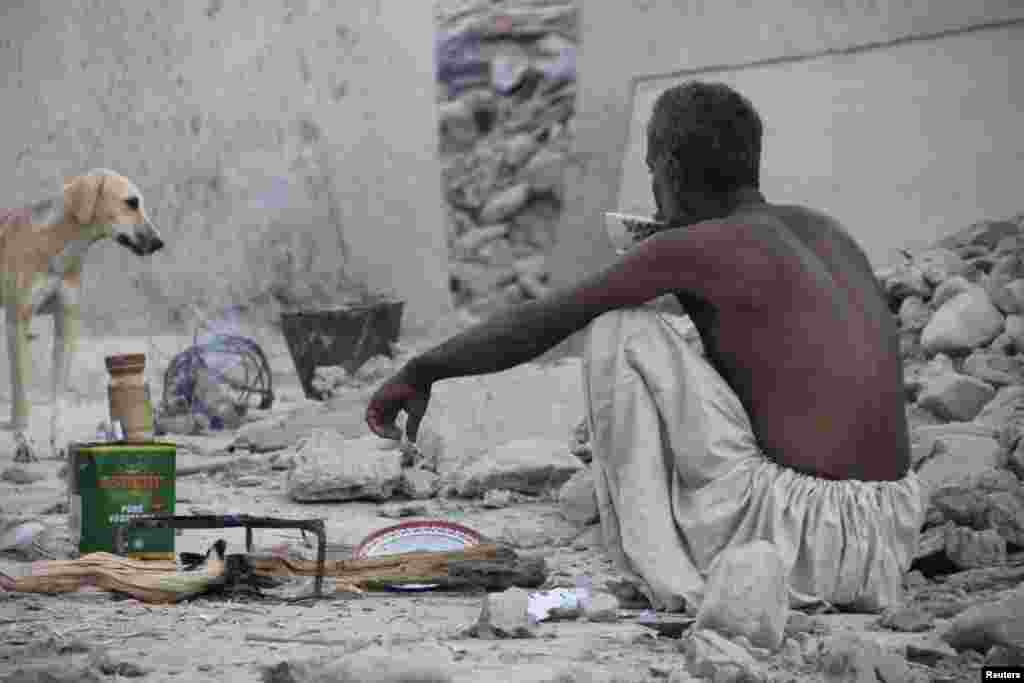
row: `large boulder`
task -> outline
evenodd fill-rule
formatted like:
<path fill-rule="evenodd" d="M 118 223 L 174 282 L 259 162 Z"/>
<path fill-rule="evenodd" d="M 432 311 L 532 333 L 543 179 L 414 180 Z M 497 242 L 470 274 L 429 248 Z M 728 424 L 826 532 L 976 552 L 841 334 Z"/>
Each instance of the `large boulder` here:
<path fill-rule="evenodd" d="M 936 312 L 922 333 L 921 344 L 928 353 L 954 353 L 967 352 L 992 340 L 1002 332 L 1004 323 L 1003 315 L 992 303 L 985 289 L 979 286 L 974 286 L 944 303 Z"/>

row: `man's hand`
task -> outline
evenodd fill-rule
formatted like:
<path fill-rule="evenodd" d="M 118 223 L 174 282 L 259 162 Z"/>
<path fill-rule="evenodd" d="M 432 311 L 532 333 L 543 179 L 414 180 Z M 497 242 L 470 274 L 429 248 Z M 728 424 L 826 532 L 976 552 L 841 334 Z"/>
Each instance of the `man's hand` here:
<path fill-rule="evenodd" d="M 399 413 L 403 411 L 407 413 L 406 434 L 410 442 L 415 442 L 419 427 L 427 408 L 430 396 L 430 385 L 419 386 L 400 372 L 380 386 L 371 398 L 366 413 L 366 421 L 370 429 L 380 437 L 397 440 L 401 440 L 401 430 L 394 424 Z"/>

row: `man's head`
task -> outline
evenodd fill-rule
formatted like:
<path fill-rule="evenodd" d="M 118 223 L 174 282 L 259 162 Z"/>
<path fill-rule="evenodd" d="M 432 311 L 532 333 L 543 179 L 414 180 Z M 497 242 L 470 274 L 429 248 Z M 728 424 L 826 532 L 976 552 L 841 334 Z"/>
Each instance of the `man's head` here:
<path fill-rule="evenodd" d="M 759 115 L 748 100 L 725 84 L 692 81 L 666 90 L 658 97 L 647 127 L 647 163 L 651 173 L 659 219 L 674 225 L 684 225 L 718 217 L 731 211 L 737 193 L 743 190 L 758 189 L 763 126 Z"/>
<path fill-rule="evenodd" d="M 81 225 L 84 230 L 92 229 L 93 239 L 110 237 L 140 256 L 151 254 L 165 246 L 158 231 L 147 216 L 141 194 L 135 184 L 116 172 L 105 169 L 92 169 L 84 175 L 72 178 L 64 188 L 65 216 Z"/>

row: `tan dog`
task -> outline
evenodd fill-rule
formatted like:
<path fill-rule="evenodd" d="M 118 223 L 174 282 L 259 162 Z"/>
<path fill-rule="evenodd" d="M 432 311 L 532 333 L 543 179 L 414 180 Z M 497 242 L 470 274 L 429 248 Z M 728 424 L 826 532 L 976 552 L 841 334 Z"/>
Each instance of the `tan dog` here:
<path fill-rule="evenodd" d="M 79 296 L 84 255 L 92 243 L 111 238 L 140 256 L 151 254 L 164 246 L 159 233 L 147 217 L 139 190 L 130 180 L 108 169 L 93 169 L 84 175 L 73 178 L 65 185 L 62 197 L 43 200 L 23 210 L 0 212 L 0 305 L 4 307 L 12 383 L 12 426 L 17 444 L 16 462 L 37 460 L 26 434 L 31 413 L 27 392 L 30 381 L 29 327 L 32 316 L 51 313 L 55 322 L 50 440 L 51 454 L 60 458 L 66 445 L 63 440 L 62 421 L 70 358 L 74 351 L 80 322 Z"/>

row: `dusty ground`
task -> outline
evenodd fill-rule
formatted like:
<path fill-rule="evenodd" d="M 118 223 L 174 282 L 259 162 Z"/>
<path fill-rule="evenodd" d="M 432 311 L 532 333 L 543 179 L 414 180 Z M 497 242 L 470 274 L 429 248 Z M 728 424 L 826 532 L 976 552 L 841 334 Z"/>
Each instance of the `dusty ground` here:
<path fill-rule="evenodd" d="M 106 649 L 115 660 L 143 665 L 149 681 L 259 681 L 259 667 L 287 660 L 343 655 L 378 640 L 378 650 L 443 664 L 457 681 L 690 680 L 677 641 L 657 637 L 636 622 L 640 612 L 623 610 L 617 623 L 560 622 L 541 625 L 538 638 L 492 641 L 458 638 L 458 632 L 478 618 L 480 598 L 462 595 L 384 593 L 298 605 L 255 601 L 202 600 L 174 606 L 149 606 L 96 591 L 60 596 L 0 594 L 0 639 L 8 659 L 0 659 L 0 675 L 18 663 L 18 649 L 51 639 L 64 644 L 75 642 Z M 556 378 L 567 372 L 563 364 L 538 368 L 512 382 L 499 376 L 457 380 L 438 387 L 427 422 L 448 438 L 448 447 L 482 451 L 515 435 L 565 439 L 582 413 L 575 386 Z M 581 530 L 561 517 L 554 502 L 546 500 L 486 510 L 477 502 L 436 499 L 427 502 L 427 515 L 464 523 L 490 536 L 519 545 L 523 554 L 542 554 L 550 565 L 550 585 L 573 586 L 577 577 L 587 575 L 598 588 L 615 575 L 603 554 L 596 526 Z M 330 543 L 337 548 L 356 545 L 368 532 L 397 522 L 389 514 L 395 503 L 299 505 L 283 495 L 284 471 L 260 471 L 191 476 L 178 479 L 177 513 L 212 512 L 326 518 Z M 270 344 L 279 390 L 274 412 L 307 430 L 318 424 L 358 432 L 364 404 L 360 395 L 323 405 L 303 400 L 284 348 Z M 64 529 L 66 514 L 42 514 L 66 496 L 57 474 L 61 464 L 51 460 L 32 467 L 47 475 L 39 483 L 17 486 L 0 481 L 0 512 L 42 516 L 48 524 Z M 75 425 L 68 437 L 89 440 L 106 411 L 104 377 L 95 359 L 101 349 L 86 345 L 77 377 L 95 376 L 92 384 L 83 384 L 69 424 Z M 858 630 L 903 654 L 909 641 L 927 649 L 935 643 L 934 631 L 912 634 L 880 631 L 871 616 L 830 615 L 816 617 L 827 631 Z M 180 443 L 179 468 L 229 456 L 219 451 L 235 437 L 224 433 L 206 437 L 168 437 Z M 814 637 L 803 641 L 808 657 L 777 655 L 765 664 L 777 680 L 807 680 L 815 675 Z M 187 532 L 177 538 L 177 551 L 203 552 L 216 538 L 226 538 L 230 552 L 245 548 L 243 531 Z M 302 547 L 298 532 L 257 531 L 256 544 L 265 548 L 283 542 Z M 13 448 L 11 434 L 0 430 L 0 469 L 9 465 Z M 35 405 L 34 437 L 45 444 L 46 406 Z M 150 340 L 105 341 L 102 351 L 140 344 L 151 349 Z M 265 642 L 269 639 L 325 639 L 329 644 Z M 2 571 L 17 572 L 25 569 L 5 561 Z M 0 414 L 9 415 L 9 405 L 0 402 Z M 538 391 L 550 399 L 538 406 Z"/>

